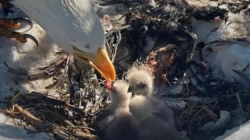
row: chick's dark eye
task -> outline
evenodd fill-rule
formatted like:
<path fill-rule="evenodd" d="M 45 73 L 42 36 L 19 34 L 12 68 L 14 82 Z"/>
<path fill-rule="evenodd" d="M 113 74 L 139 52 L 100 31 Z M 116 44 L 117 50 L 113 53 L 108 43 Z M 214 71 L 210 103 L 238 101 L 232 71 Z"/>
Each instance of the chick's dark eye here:
<path fill-rule="evenodd" d="M 128 92 L 128 93 L 133 91 L 133 89 L 130 85 L 127 92 Z"/>
<path fill-rule="evenodd" d="M 127 83 L 129 83 L 129 80 L 127 79 L 123 80 Z"/>
<path fill-rule="evenodd" d="M 146 84 L 141 83 L 137 85 L 137 88 L 145 88 L 146 86 Z"/>

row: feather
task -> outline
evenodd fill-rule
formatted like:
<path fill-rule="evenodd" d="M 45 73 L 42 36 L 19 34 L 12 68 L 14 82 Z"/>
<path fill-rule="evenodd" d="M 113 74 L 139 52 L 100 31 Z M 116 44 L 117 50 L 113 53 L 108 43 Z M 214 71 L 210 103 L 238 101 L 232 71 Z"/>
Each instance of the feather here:
<path fill-rule="evenodd" d="M 70 53 L 74 52 L 71 46 L 74 46 L 83 51 L 94 54 L 97 52 L 98 48 L 102 48 L 104 46 L 105 40 L 104 32 L 99 19 L 92 6 L 88 0 L 58 0 L 54 1 L 48 0 L 15 0 L 10 2 L 25 12 L 28 16 L 36 21 L 48 34 L 56 43 L 66 51 Z"/>

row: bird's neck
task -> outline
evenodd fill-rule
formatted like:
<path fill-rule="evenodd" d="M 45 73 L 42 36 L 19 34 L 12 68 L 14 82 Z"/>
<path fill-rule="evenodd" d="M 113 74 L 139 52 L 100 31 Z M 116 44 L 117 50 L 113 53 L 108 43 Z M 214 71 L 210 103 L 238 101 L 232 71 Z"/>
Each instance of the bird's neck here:
<path fill-rule="evenodd" d="M 129 104 L 129 101 L 124 99 L 125 100 L 120 101 L 122 100 L 112 99 L 110 106 L 111 111 L 112 110 L 116 110 L 122 108 L 128 108 Z"/>

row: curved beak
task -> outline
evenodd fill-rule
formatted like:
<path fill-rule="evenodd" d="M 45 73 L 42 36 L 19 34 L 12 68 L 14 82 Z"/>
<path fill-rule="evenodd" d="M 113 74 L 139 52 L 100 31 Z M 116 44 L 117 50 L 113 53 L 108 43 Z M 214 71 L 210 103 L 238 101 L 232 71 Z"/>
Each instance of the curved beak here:
<path fill-rule="evenodd" d="M 130 86 L 129 85 L 128 92 L 133 92 L 133 88 Z"/>
<path fill-rule="evenodd" d="M 135 92 L 138 90 L 136 88 L 129 86 L 128 91 L 128 93 L 131 93 L 131 97 L 134 97 L 135 96 Z"/>
<path fill-rule="evenodd" d="M 113 64 L 110 59 L 106 50 L 107 49 L 101 48 L 97 51 L 97 53 L 96 54 L 92 54 L 81 51 L 77 51 L 74 55 L 75 56 L 82 60 L 86 63 L 93 67 L 108 81 L 113 82 L 116 78 L 116 72 Z"/>

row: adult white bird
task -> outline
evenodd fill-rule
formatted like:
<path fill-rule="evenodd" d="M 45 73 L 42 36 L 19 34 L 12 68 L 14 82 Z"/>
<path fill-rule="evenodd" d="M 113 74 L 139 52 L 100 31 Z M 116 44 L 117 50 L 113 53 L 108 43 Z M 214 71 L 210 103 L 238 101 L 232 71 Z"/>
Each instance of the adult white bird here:
<path fill-rule="evenodd" d="M 66 51 L 74 56 L 87 63 L 96 69 L 106 80 L 110 81 L 114 81 L 116 77 L 116 72 L 112 63 L 105 48 L 105 35 L 99 19 L 91 4 L 88 0 L 12 0 L 11 3 L 24 12 L 32 19 L 36 21 L 47 33 L 52 39 L 56 43 Z"/>

